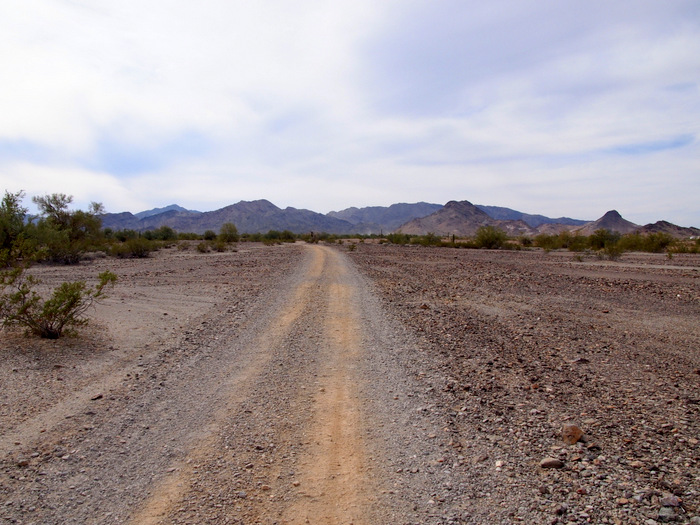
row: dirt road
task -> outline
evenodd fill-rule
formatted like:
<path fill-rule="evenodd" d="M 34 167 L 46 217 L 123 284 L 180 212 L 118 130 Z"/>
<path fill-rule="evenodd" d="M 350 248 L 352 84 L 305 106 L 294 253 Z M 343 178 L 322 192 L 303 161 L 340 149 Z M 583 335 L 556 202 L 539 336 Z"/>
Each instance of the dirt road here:
<path fill-rule="evenodd" d="M 430 522 L 430 496 L 425 487 L 444 461 L 435 426 L 416 386 L 391 360 L 401 331 L 389 325 L 368 285 L 340 251 L 320 246 L 284 247 L 284 263 L 243 307 L 244 317 L 231 315 L 238 310 L 229 303 L 204 305 L 197 312 L 183 306 L 180 315 L 203 314 L 183 323 L 179 338 L 157 326 L 157 311 L 177 316 L 177 303 L 189 298 L 148 297 L 141 305 L 136 300 L 138 285 L 102 306 L 98 316 L 108 323 L 109 311 L 125 325 L 115 341 L 96 333 L 113 350 L 74 378 L 58 378 L 75 384 L 52 399 L 38 400 L 37 413 L 16 417 L 16 424 L 3 429 L 0 441 L 4 453 L 1 518 L 18 523 L 369 523 Z M 50 349 L 34 349 L 35 365 L 71 375 L 71 359 L 51 369 L 40 354 Z M 140 323 L 147 333 L 136 338 Z M 150 278 L 167 275 L 167 267 Z M 25 372 L 15 366 L 14 377 Z M 191 300 L 207 301 L 206 294 Z"/>

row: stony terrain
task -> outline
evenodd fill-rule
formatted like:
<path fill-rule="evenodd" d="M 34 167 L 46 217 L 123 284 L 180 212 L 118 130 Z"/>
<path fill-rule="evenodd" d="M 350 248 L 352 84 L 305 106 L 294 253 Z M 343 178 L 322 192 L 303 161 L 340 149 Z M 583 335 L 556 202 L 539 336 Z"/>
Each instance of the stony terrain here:
<path fill-rule="evenodd" d="M 626 254 L 620 261 L 575 260 L 570 253 L 496 252 L 360 244 L 352 252 L 343 246 L 241 244 L 237 252 L 203 254 L 167 249 L 146 260 L 96 259 L 76 267 L 38 267 L 34 271 L 49 284 L 68 279 L 92 279 L 105 268 L 118 274 L 121 282 L 95 311 L 93 323 L 77 337 L 45 342 L 3 330 L 0 342 L 0 521 L 10 523 L 619 523 L 700 523 L 700 352 L 700 258 Z"/>
<path fill-rule="evenodd" d="M 672 520 L 687 522 L 700 514 L 700 270 L 697 256 L 667 258 L 661 255 L 625 255 L 620 262 L 603 262 L 591 257 L 580 262 L 569 253 L 468 251 L 361 245 L 351 256 L 381 289 L 384 304 L 399 321 L 418 335 L 420 353 L 406 358 L 434 389 L 437 403 L 470 482 L 462 497 L 477 508 L 489 508 L 505 522 L 552 523 L 652 523 Z M 564 425 L 577 425 L 584 433 L 582 440 L 570 446 L 561 439 Z M 562 468 L 539 468 L 544 458 L 560 459 Z"/>

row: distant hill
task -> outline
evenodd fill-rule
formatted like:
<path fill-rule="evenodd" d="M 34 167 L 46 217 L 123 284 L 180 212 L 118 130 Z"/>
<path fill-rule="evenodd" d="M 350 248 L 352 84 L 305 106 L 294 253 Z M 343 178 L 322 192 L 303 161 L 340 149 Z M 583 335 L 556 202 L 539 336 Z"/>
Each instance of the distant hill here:
<path fill-rule="evenodd" d="M 450 201 L 442 208 L 429 216 L 412 220 L 398 228 L 399 232 L 415 235 L 424 235 L 428 233 L 433 233 L 440 235 L 473 236 L 481 226 L 492 226 L 497 227 L 505 231 L 510 235 L 532 234 L 534 230 L 523 221 L 502 221 L 494 219 L 486 213 L 468 201 Z"/>
<path fill-rule="evenodd" d="M 586 224 L 583 227 L 573 230 L 577 233 L 583 235 L 591 235 L 596 231 L 602 229 L 622 234 L 632 233 L 640 228 L 640 226 L 633 223 L 622 218 L 618 211 L 614 210 L 611 210 L 597 220 Z"/>
<path fill-rule="evenodd" d="M 207 230 L 218 231 L 223 223 L 233 222 L 241 233 L 263 233 L 272 230 L 289 230 L 295 233 L 320 232 L 330 232 L 342 234 L 353 233 L 353 225 L 348 222 L 308 210 L 298 209 L 289 207 L 283 210 L 266 200 L 244 201 L 210 212 L 192 212 L 173 209 L 154 215 L 150 215 L 140 219 L 135 215 L 128 213 L 106 214 L 102 217 L 103 227 L 115 229 L 132 229 L 138 231 L 144 231 L 156 229 L 162 226 L 167 226 L 181 232 L 203 233 Z"/>
<path fill-rule="evenodd" d="M 391 232 L 403 224 L 413 219 L 427 216 L 442 208 L 442 205 L 421 202 L 412 204 L 402 203 L 393 204 L 388 207 L 376 206 L 359 208 L 353 207 L 338 211 L 331 211 L 326 215 L 349 222 L 354 225 L 356 233 L 368 234 L 384 232 Z"/>
<path fill-rule="evenodd" d="M 144 211 L 135 214 L 133 215 L 139 219 L 143 219 L 152 216 L 161 214 L 166 212 L 173 211 L 182 212 L 201 213 L 193 210 L 188 210 L 176 204 L 172 204 L 165 207 L 159 208 L 155 208 L 150 210 Z"/>
<path fill-rule="evenodd" d="M 640 227 L 637 231 L 643 234 L 654 233 L 664 233 L 677 238 L 700 237 L 700 229 L 693 227 L 684 227 L 678 226 L 666 221 L 657 221 L 656 223 L 650 224 Z"/>
<path fill-rule="evenodd" d="M 530 226 L 534 228 L 544 224 L 553 224 L 577 226 L 582 226 L 589 221 L 574 219 L 566 217 L 552 218 L 541 215 L 534 215 L 521 212 L 508 208 L 495 206 L 477 205 L 475 206 L 488 214 L 491 218 L 499 220 L 521 220 Z"/>

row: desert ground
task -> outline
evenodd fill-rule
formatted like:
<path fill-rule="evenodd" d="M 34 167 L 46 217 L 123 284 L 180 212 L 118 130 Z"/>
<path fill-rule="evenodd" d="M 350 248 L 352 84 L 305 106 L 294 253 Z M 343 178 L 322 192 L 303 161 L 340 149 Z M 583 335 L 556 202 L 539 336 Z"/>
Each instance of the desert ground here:
<path fill-rule="evenodd" d="M 147 259 L 125 260 L 96 257 L 77 266 L 38 266 L 31 270 L 49 285 L 79 279 L 91 282 L 106 268 L 120 276 L 116 287 L 91 313 L 91 323 L 76 335 L 52 341 L 23 336 L 21 331 L 5 329 L 0 334 L 0 522 L 31 524 L 533 524 L 588 523 L 611 524 L 700 523 L 700 255 L 625 254 L 615 262 L 563 252 L 465 250 L 356 243 L 282 246 L 241 243 L 236 251 L 202 254 L 193 250 L 163 249 Z"/>

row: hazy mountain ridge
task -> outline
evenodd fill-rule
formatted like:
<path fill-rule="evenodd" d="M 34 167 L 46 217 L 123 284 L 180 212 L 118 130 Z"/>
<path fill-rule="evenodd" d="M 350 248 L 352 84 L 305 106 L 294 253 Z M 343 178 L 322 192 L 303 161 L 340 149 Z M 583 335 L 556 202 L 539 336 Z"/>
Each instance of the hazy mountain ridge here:
<path fill-rule="evenodd" d="M 185 212 L 194 213 L 202 213 L 195 210 L 189 210 L 182 207 L 176 204 L 172 204 L 165 207 L 159 208 L 155 208 L 150 210 L 142 211 L 133 215 L 139 219 L 143 219 L 148 217 L 157 215 L 171 211 Z"/>
<path fill-rule="evenodd" d="M 427 216 L 441 209 L 444 205 L 420 202 L 411 204 L 407 203 L 396 203 L 388 207 L 376 206 L 360 208 L 352 207 L 337 212 L 332 210 L 327 215 L 350 222 L 358 228 L 365 230 L 372 230 L 368 233 L 390 232 L 409 221 L 416 218 Z M 357 233 L 363 233 L 359 229 Z"/>
<path fill-rule="evenodd" d="M 504 207 L 482 205 L 476 204 L 475 206 L 483 211 L 493 218 L 499 220 L 521 220 L 530 226 L 535 228 L 543 224 L 555 224 L 577 226 L 582 226 L 590 221 L 574 219 L 567 217 L 552 218 L 537 214 L 529 214 L 508 208 Z"/>
<path fill-rule="evenodd" d="M 207 230 L 218 231 L 224 222 L 233 222 L 241 233 L 264 233 L 270 230 L 289 230 L 295 233 L 322 232 L 334 234 L 376 234 L 400 231 L 414 235 L 432 233 L 446 235 L 473 236 L 480 226 L 489 225 L 500 228 L 512 236 L 545 234 L 557 234 L 565 230 L 587 236 L 599 228 L 622 233 L 650 233 L 661 232 L 680 238 L 700 235 L 700 229 L 676 226 L 666 221 L 640 226 L 626 220 L 614 209 L 595 221 L 566 218 L 553 219 L 545 216 L 528 214 L 507 208 L 472 204 L 468 201 L 451 201 L 444 205 L 425 203 L 398 203 L 387 207 L 377 206 L 360 208 L 354 207 L 322 214 L 308 210 L 289 207 L 282 209 L 265 200 L 239 202 L 214 211 L 202 212 L 188 210 L 176 204 L 135 214 L 127 212 L 106 214 L 102 216 L 104 227 L 116 230 L 127 229 L 145 231 L 167 226 L 182 232 L 203 233 Z M 510 216 L 518 219 L 502 219 Z"/>
<path fill-rule="evenodd" d="M 353 225 L 348 222 L 308 210 L 287 207 L 284 211 L 265 199 L 255 201 L 244 201 L 210 212 L 179 211 L 175 209 L 140 219 L 135 215 L 127 212 L 118 214 L 105 214 L 102 218 L 104 227 L 115 229 L 130 229 L 142 231 L 168 226 L 178 231 L 184 232 L 203 233 L 207 230 L 218 231 L 223 223 L 229 222 L 234 223 L 241 233 L 262 233 L 272 230 L 288 230 L 298 234 L 314 231 L 319 232 L 323 231 L 344 234 L 353 233 Z"/>

